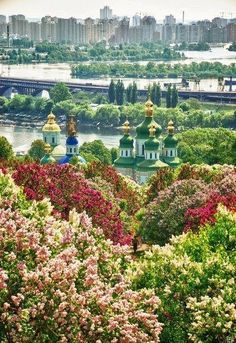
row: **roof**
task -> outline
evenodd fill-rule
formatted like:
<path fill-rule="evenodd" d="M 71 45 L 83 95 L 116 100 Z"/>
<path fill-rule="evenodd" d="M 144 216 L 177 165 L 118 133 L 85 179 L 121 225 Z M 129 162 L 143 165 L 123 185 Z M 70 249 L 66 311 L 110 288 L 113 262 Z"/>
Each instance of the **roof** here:
<path fill-rule="evenodd" d="M 66 149 L 65 147 L 61 145 L 57 145 L 53 150 L 52 152 L 52 156 L 64 156 L 66 153 Z"/>
<path fill-rule="evenodd" d="M 149 137 L 149 139 L 145 141 L 144 145 L 145 149 L 146 150 L 153 151 L 158 150 L 160 144 L 157 138 L 155 137 Z"/>
<path fill-rule="evenodd" d="M 134 139 L 128 134 L 124 134 L 124 135 L 120 140 L 120 148 L 133 148 L 134 146 Z"/>
<path fill-rule="evenodd" d="M 86 160 L 82 157 L 79 155 L 66 155 L 64 156 L 60 159 L 58 163 L 59 163 L 59 165 L 70 163 L 70 160 L 74 157 L 78 158 L 79 162 L 85 164 L 86 162 Z"/>
<path fill-rule="evenodd" d="M 66 144 L 69 145 L 78 145 L 79 144 L 78 139 L 74 136 L 69 136 L 66 141 Z"/>
<path fill-rule="evenodd" d="M 130 168 L 134 168 L 135 164 L 135 158 L 133 157 L 120 157 L 114 161 L 114 165 L 115 167 Z"/>
<path fill-rule="evenodd" d="M 50 113 L 47 118 L 47 123 L 43 126 L 42 131 L 45 132 L 61 132 L 61 130 L 59 126 L 56 122 L 55 118 L 56 118 L 54 114 L 52 113 Z"/>
<path fill-rule="evenodd" d="M 50 154 L 45 154 L 43 158 L 40 160 L 40 164 L 43 165 L 53 163 L 57 162 L 56 161 Z"/>
<path fill-rule="evenodd" d="M 164 157 L 163 159 L 169 166 L 174 168 L 179 166 L 182 162 L 180 158 L 176 157 Z"/>
<path fill-rule="evenodd" d="M 155 127 L 156 131 L 156 137 L 159 137 L 162 131 L 162 129 L 160 125 L 156 123 L 156 121 L 152 118 L 154 117 L 145 117 L 144 121 L 136 127 L 136 139 L 148 139 L 150 135 L 149 129 L 153 126 Z"/>
<path fill-rule="evenodd" d="M 165 163 L 160 160 L 145 160 L 143 161 L 137 165 L 137 170 L 140 171 L 154 171 L 159 169 L 162 168 L 168 167 L 168 164 Z"/>
<path fill-rule="evenodd" d="M 175 148 L 177 146 L 178 142 L 178 140 L 174 135 L 170 134 L 163 140 L 164 146 L 166 148 Z"/>

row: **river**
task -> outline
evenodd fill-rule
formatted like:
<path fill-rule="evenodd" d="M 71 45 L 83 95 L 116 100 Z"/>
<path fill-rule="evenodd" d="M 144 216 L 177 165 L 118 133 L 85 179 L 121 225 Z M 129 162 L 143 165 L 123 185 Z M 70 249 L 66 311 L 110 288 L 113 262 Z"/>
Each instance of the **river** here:
<path fill-rule="evenodd" d="M 0 126 L 0 136 L 5 136 L 12 145 L 15 151 L 15 152 L 22 151 L 26 151 L 29 149 L 32 142 L 37 139 L 42 139 L 42 131 L 38 129 L 26 128 L 22 127 L 6 126 Z M 98 139 L 102 140 L 107 148 L 118 147 L 119 143 L 119 139 L 122 137 L 121 132 L 115 129 L 111 128 L 107 129 L 87 128 L 83 127 L 84 128 L 79 128 L 78 137 L 80 145 L 86 142 L 90 142 Z M 61 144 L 65 146 L 66 137 L 63 132 L 61 135 Z"/>
<path fill-rule="evenodd" d="M 71 72 L 71 64 L 67 63 L 42 64 L 14 65 L 0 64 L 0 75 L 6 77 L 13 77 L 37 79 L 41 79 L 66 82 L 83 83 L 90 83 L 102 85 L 109 85 L 110 81 L 110 78 L 104 78 L 84 79 L 72 78 L 70 74 Z M 164 62 L 166 63 L 174 64 L 179 63 L 188 64 L 192 62 L 199 62 L 203 61 L 214 62 L 220 62 L 224 64 L 228 64 L 236 62 L 236 52 L 230 52 L 224 47 L 218 47 L 216 48 L 212 48 L 211 51 L 185 51 L 184 53 L 188 59 L 180 61 Z M 218 83 L 216 79 L 203 79 L 198 87 L 192 82 L 190 82 L 190 89 L 194 90 L 217 91 Z M 124 78 L 123 81 L 126 87 L 131 81 L 136 81 L 139 89 L 147 88 L 150 83 L 153 83 L 154 79 L 140 79 Z M 155 79 L 155 81 L 159 82 L 164 89 L 164 83 L 181 82 L 181 79 Z M 149 63 L 147 61 L 142 61 L 141 64 Z M 164 63 L 162 62 L 155 62 L 158 63 Z M 232 90 L 236 90 L 236 88 Z"/>

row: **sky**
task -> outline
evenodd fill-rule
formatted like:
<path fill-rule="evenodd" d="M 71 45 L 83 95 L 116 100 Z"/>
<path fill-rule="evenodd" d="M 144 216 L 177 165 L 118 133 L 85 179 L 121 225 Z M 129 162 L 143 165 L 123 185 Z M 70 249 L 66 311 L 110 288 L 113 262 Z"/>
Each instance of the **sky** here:
<path fill-rule="evenodd" d="M 236 17 L 236 0 L 86 0 L 88 1 L 82 0 L 0 0 L 0 14 L 10 15 L 13 14 L 23 14 L 30 18 L 40 18 L 45 15 L 52 15 L 66 18 L 72 16 L 78 18 L 84 18 L 88 17 L 97 18 L 99 17 L 99 9 L 108 4 L 113 10 L 113 14 L 120 16 L 132 16 L 137 13 L 140 13 L 144 15 L 154 15 L 159 22 L 168 14 L 173 14 L 177 19 L 181 20 L 183 11 L 185 11 L 185 21 L 201 19 L 211 19 L 220 15 L 221 12 L 224 12 L 226 17 L 230 18 L 232 13 L 233 17 Z"/>

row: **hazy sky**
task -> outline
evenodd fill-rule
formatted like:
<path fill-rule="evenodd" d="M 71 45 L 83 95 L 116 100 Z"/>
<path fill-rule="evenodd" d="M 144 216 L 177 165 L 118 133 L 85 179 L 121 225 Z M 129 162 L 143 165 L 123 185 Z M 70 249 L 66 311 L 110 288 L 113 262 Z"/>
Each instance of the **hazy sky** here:
<path fill-rule="evenodd" d="M 120 16 L 124 15 L 131 16 L 139 12 L 143 14 L 154 15 L 158 20 L 162 20 L 165 15 L 172 13 L 179 19 L 181 19 L 183 9 L 185 12 L 185 16 L 186 20 L 201 19 L 207 18 L 211 19 L 216 16 L 220 16 L 220 12 L 226 12 L 226 17 L 230 17 L 230 12 L 233 12 L 233 16 L 236 17 L 236 0 L 86 0 L 88 1 L 82 0 L 0 0 L 0 14 L 3 14 L 7 15 L 20 13 L 32 18 L 38 18 L 48 14 L 63 17 L 68 17 L 73 16 L 77 18 L 85 18 L 89 16 L 94 17 L 99 17 L 99 9 L 105 5 L 109 5 L 113 9 L 113 13 Z"/>

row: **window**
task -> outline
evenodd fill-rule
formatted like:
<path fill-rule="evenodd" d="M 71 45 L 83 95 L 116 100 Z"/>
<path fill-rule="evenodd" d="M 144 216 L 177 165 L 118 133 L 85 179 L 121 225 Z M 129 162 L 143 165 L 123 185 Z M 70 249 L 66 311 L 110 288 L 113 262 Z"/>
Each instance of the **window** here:
<path fill-rule="evenodd" d="M 173 154 L 172 150 L 170 150 L 170 156 L 174 155 Z"/>
<path fill-rule="evenodd" d="M 70 148 L 70 153 L 72 153 L 72 148 Z"/>
<path fill-rule="evenodd" d="M 123 149 L 121 152 L 121 156 L 123 156 Z"/>
<path fill-rule="evenodd" d="M 47 139 L 48 138 L 44 137 L 44 142 L 47 143 Z"/>
<path fill-rule="evenodd" d="M 142 145 L 142 155 L 144 155 L 144 145 Z"/>
<path fill-rule="evenodd" d="M 152 153 L 150 153 L 150 159 L 152 159 Z"/>
<path fill-rule="evenodd" d="M 52 142 L 54 145 L 55 141 L 55 137 L 52 137 Z"/>
<path fill-rule="evenodd" d="M 166 149 L 166 156 L 168 156 L 168 151 Z"/>
<path fill-rule="evenodd" d="M 126 149 L 126 158 L 128 155 L 128 151 Z"/>
<path fill-rule="evenodd" d="M 155 153 L 155 159 L 157 159 L 157 153 Z"/>

